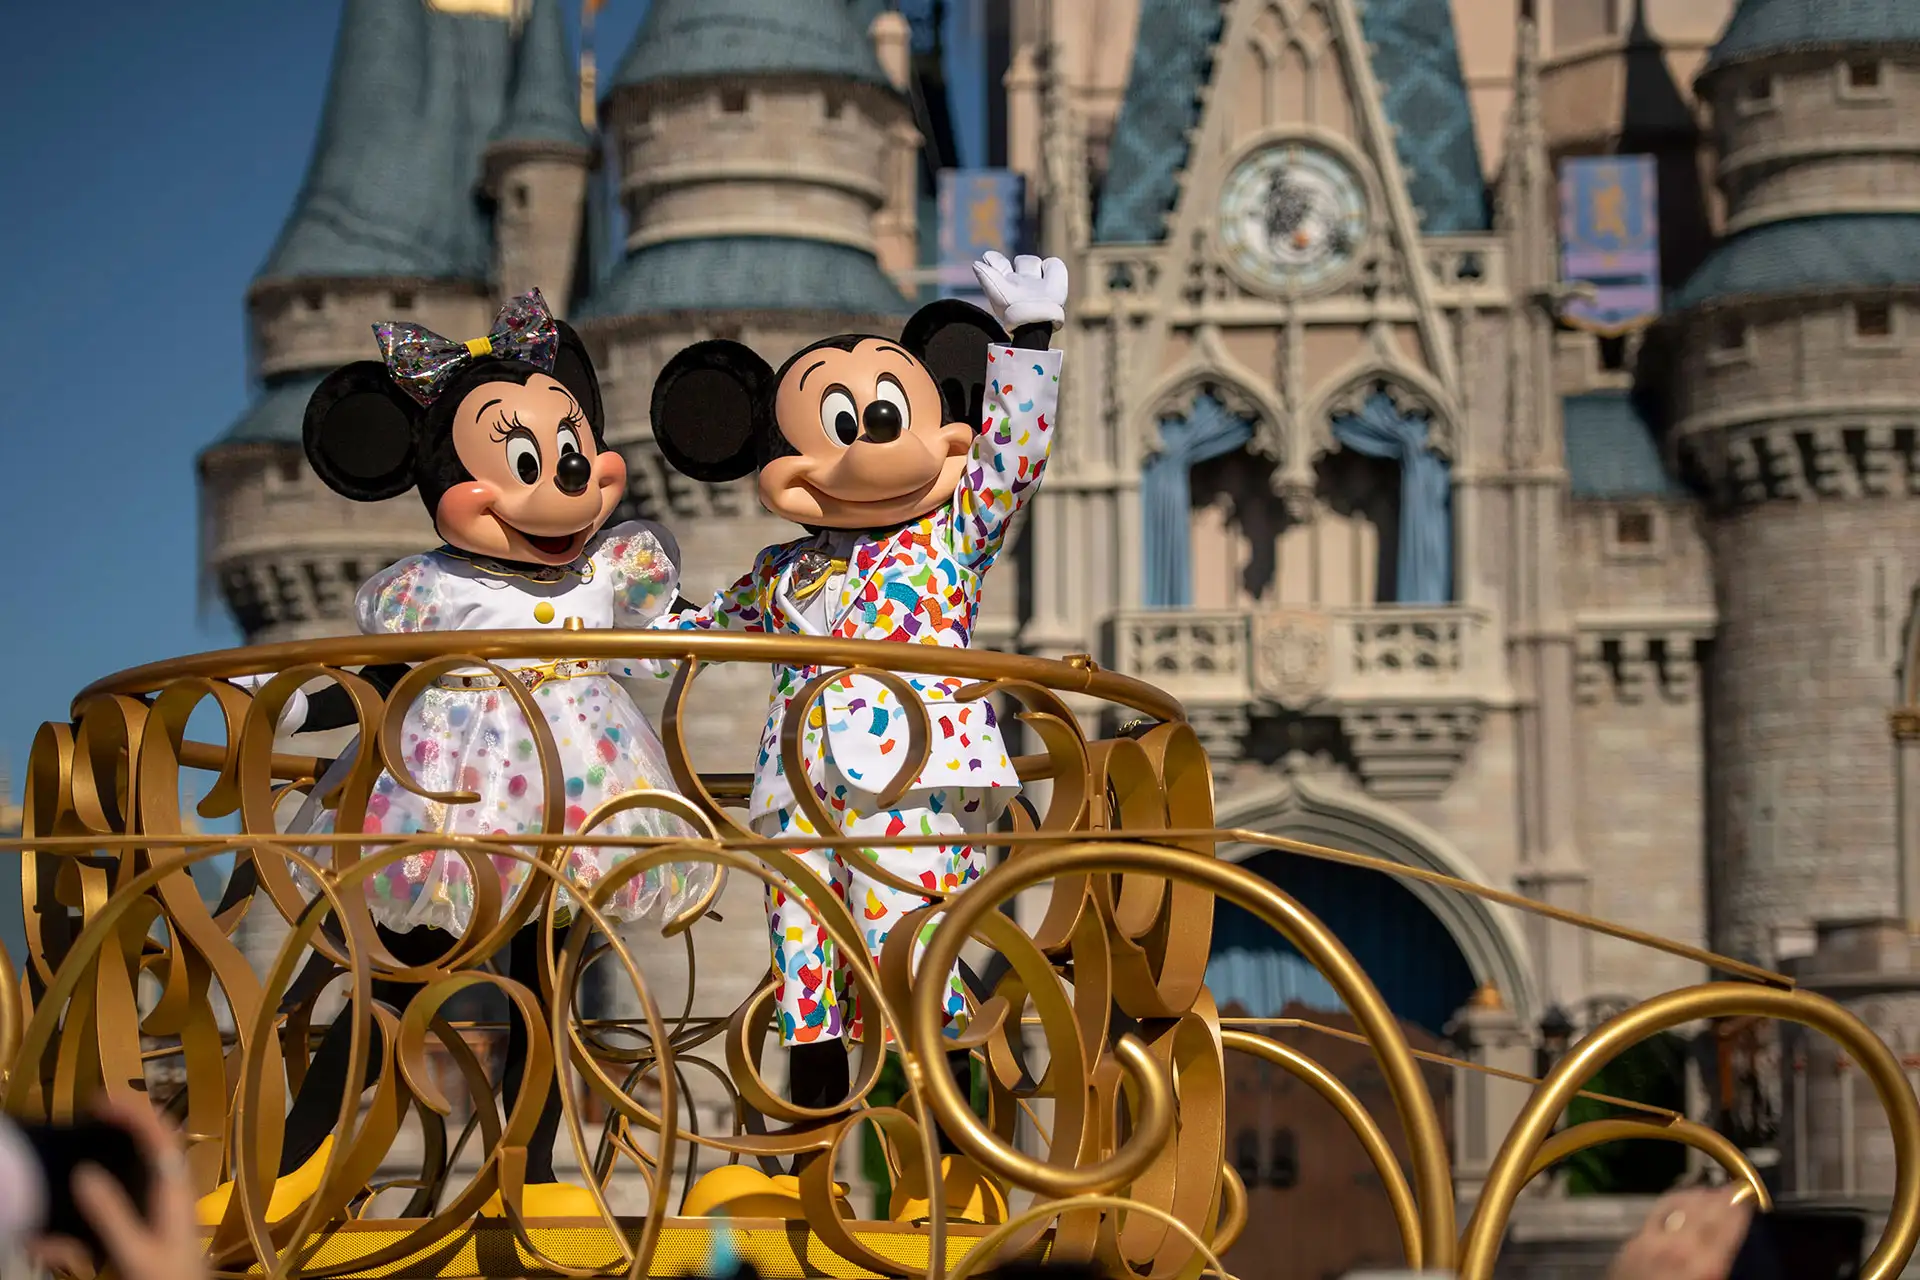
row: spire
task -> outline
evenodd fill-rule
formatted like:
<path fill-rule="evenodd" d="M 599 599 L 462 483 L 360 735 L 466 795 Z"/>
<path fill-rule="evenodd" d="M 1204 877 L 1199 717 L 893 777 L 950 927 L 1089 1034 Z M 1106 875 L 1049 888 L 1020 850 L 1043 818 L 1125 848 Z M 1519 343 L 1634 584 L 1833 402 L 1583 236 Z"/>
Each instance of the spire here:
<path fill-rule="evenodd" d="M 560 0 L 534 0 L 518 42 L 511 91 L 505 113 L 491 140 L 495 143 L 530 143 L 585 147 L 591 142 L 582 122 L 575 78 L 570 64 Z"/>
<path fill-rule="evenodd" d="M 1530 4 L 1523 6 L 1516 35 L 1516 55 L 1513 96 L 1507 115 L 1505 145 L 1497 198 L 1497 228 L 1529 240 L 1545 240 L 1539 229 L 1554 225 L 1550 203 L 1551 180 L 1541 98 L 1541 73 L 1538 26 Z M 1544 283 L 1552 279 L 1550 263 L 1548 275 L 1531 283 Z M 1530 262 L 1524 268 L 1533 271 L 1536 265 Z"/>
<path fill-rule="evenodd" d="M 388 277 L 484 281 L 490 272 L 490 229 L 473 193 L 479 178 L 480 154 L 504 104 L 512 56 L 512 24 L 496 16 L 443 12 L 414 0 L 346 0 L 321 125 L 303 187 L 258 278 L 262 280 L 339 277 Z"/>

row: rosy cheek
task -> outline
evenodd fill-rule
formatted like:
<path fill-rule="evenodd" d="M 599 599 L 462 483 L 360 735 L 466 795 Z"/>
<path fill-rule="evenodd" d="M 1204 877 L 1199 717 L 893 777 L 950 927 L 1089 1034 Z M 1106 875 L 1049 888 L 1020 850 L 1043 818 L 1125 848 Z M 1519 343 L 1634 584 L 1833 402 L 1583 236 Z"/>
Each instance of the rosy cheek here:
<path fill-rule="evenodd" d="M 615 451 L 608 449 L 601 452 L 594 459 L 594 470 L 597 486 L 602 488 L 613 487 L 624 489 L 628 478 L 628 471 L 622 455 Z"/>
<path fill-rule="evenodd" d="M 435 511 L 435 524 L 442 537 L 455 546 L 472 539 L 475 534 L 492 527 L 491 514 L 498 496 L 494 486 L 476 481 L 454 486 L 443 495 Z"/>

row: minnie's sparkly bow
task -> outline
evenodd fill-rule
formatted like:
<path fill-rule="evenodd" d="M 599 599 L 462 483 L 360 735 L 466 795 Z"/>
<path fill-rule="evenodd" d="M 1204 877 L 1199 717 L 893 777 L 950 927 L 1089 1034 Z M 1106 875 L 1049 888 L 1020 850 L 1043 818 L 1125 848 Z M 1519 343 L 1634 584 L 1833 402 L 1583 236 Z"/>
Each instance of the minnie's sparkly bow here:
<path fill-rule="evenodd" d="M 485 356 L 521 360 L 549 373 L 554 365 L 560 338 L 558 327 L 537 288 L 508 301 L 501 309 L 488 336 L 463 343 L 451 341 L 418 325 L 400 321 L 382 322 L 372 326 L 391 377 L 412 398 L 424 407 L 432 404 L 453 374 L 472 360 Z"/>

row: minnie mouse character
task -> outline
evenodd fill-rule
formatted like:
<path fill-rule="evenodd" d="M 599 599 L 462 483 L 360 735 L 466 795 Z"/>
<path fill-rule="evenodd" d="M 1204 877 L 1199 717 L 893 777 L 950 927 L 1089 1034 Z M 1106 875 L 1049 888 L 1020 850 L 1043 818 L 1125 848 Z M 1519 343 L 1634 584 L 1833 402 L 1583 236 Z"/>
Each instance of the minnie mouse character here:
<path fill-rule="evenodd" d="M 604 444 L 602 403 L 595 371 L 577 334 L 552 316 L 536 290 L 505 305 L 490 337 L 456 344 L 414 325 L 391 321 L 374 327 L 385 360 L 348 364 L 324 380 L 310 399 L 303 430 L 306 455 L 322 482 L 353 501 L 378 502 L 417 488 L 445 545 L 400 561 L 368 580 L 355 598 L 359 625 L 365 633 L 514 629 L 643 627 L 676 602 L 677 546 L 665 529 L 645 521 L 602 528 L 626 488 L 625 462 Z M 521 659 L 497 663 L 530 692 L 558 751 L 560 793 L 546 793 L 532 728 L 498 676 L 477 670 L 443 676 L 407 708 L 401 732 L 405 767 L 424 790 L 476 794 L 477 802 L 451 805 L 414 794 L 383 771 L 367 804 L 365 831 L 393 836 L 428 833 L 494 836 L 540 832 L 546 804 L 565 805 L 565 830 L 574 831 L 603 803 L 632 790 L 673 788 L 663 749 L 651 724 L 614 677 L 637 674 L 637 664 Z M 472 888 L 466 861 L 445 850 L 409 856 L 366 884 L 366 900 L 385 943 L 408 964 L 429 963 L 447 953 L 472 922 Z M 319 1160 L 343 1088 L 348 1020 L 340 1018 L 319 1051 L 290 1121 L 284 1173 Z M 677 915 L 713 888 L 713 867 L 670 865 L 628 881 L 602 910 L 615 921 Z M 539 1217 L 598 1213 L 585 1190 L 553 1185 L 552 1146 L 561 1112 L 555 1087 L 528 1153 L 526 1211 Z M 692 836 L 687 823 L 656 810 L 632 809 L 605 820 L 595 831 L 624 836 Z M 571 848 L 564 871 L 585 889 L 639 849 Z M 539 993 L 537 926 L 517 934 L 505 958 L 510 976 Z M 503 1089 L 511 1102 L 524 1068 L 526 1039 L 515 1016 Z M 526 863 L 495 858 L 504 902 L 512 902 L 532 874 Z M 378 983 L 378 996 L 404 1005 L 408 991 Z M 335 814 L 322 811 L 308 830 L 330 831 Z"/>
<path fill-rule="evenodd" d="M 1052 331 L 1063 323 L 1068 274 L 1059 260 L 990 255 L 973 270 L 999 318 L 958 300 L 936 301 L 913 315 L 898 338 L 853 333 L 824 339 L 800 351 L 775 372 L 749 348 L 726 339 L 703 342 L 676 354 L 657 380 L 651 407 L 654 435 L 670 465 L 696 480 L 722 484 L 757 472 L 762 506 L 807 528 L 810 536 L 762 550 L 752 568 L 702 609 L 667 613 L 654 627 L 730 629 L 966 647 L 976 623 L 983 580 L 1044 471 L 1053 431 L 1062 353 L 1048 350 Z M 835 680 L 801 732 L 809 787 L 848 835 L 952 835 L 939 847 L 812 850 L 803 855 L 865 926 L 867 948 L 877 959 L 895 921 L 929 902 L 866 876 L 868 864 L 939 891 L 957 890 L 979 874 L 970 838 L 990 830 L 1020 787 L 991 708 L 985 701 L 958 701 L 959 677 L 904 676 L 926 708 L 931 729 L 928 761 L 897 804 L 881 804 L 906 754 L 910 723 L 886 689 L 867 677 Z M 843 1037 L 860 1035 L 862 1014 L 828 938 L 803 905 L 771 891 L 769 917 L 781 1038 L 791 1051 L 793 1101 L 831 1107 L 850 1088 Z M 754 830 L 770 838 L 821 835 L 798 802 L 781 760 L 780 735 L 789 704 L 819 669 L 777 667 L 771 709 L 762 736 L 750 807 Z M 959 972 L 945 975 L 949 1033 L 965 1025 L 964 987 Z M 965 1054 L 954 1055 L 955 1072 L 970 1071 Z"/>

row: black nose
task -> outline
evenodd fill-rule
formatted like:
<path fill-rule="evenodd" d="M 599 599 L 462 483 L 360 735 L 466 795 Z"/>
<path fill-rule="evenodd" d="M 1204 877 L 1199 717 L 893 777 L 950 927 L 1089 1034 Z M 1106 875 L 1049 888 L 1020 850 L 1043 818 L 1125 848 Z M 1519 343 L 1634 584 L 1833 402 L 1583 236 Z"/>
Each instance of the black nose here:
<path fill-rule="evenodd" d="M 556 463 L 555 484 L 562 492 L 571 496 L 583 493 L 591 482 L 593 473 L 591 463 L 583 454 L 576 452 L 567 452 Z"/>
<path fill-rule="evenodd" d="M 865 406 L 862 417 L 865 437 L 875 443 L 890 443 L 900 436 L 902 428 L 902 417 L 898 407 L 889 401 L 877 400 Z"/>

